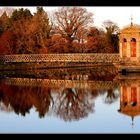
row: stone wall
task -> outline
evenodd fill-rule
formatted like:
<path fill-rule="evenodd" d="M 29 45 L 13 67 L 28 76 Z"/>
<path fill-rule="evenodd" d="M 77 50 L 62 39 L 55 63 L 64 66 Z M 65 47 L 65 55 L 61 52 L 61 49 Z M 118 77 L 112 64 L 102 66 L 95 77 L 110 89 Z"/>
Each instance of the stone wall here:
<path fill-rule="evenodd" d="M 99 54 L 95 53 L 78 53 L 74 54 L 28 54 L 12 55 L 1 55 L 0 57 L 0 61 L 8 63 L 9 62 L 84 62 L 101 63 L 119 63 L 120 61 L 120 59 L 119 54 L 114 54 L 98 53 Z"/>

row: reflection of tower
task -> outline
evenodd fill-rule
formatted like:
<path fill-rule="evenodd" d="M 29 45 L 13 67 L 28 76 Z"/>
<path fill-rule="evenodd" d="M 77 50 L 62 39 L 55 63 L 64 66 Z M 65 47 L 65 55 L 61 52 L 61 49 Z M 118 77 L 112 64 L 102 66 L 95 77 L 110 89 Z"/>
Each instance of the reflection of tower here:
<path fill-rule="evenodd" d="M 131 117 L 132 121 L 132 129 L 134 125 L 134 117 Z"/>
<path fill-rule="evenodd" d="M 132 121 L 132 128 L 134 124 L 134 117 L 140 115 L 140 89 L 139 82 L 137 81 L 135 82 L 131 82 L 127 84 L 126 83 L 126 82 L 121 85 L 120 92 L 120 108 L 119 112 L 126 115 L 131 117 Z"/>

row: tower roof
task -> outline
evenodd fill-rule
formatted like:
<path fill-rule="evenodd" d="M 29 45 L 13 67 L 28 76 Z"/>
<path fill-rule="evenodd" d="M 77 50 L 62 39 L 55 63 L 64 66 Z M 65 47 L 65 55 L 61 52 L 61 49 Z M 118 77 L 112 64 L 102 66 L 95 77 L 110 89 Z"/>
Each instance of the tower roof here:
<path fill-rule="evenodd" d="M 140 111 L 119 111 L 121 110 L 117 111 L 125 115 L 132 117 L 139 116 L 140 115 Z"/>
<path fill-rule="evenodd" d="M 132 128 L 134 125 L 134 117 L 139 116 L 140 114 L 140 112 L 138 111 L 126 111 L 118 110 L 118 112 L 122 113 L 124 115 L 131 117 L 132 123 Z"/>
<path fill-rule="evenodd" d="M 130 33 L 135 32 L 139 32 L 140 34 L 140 25 L 132 24 L 128 26 L 127 26 L 120 31 L 122 33 L 129 33 L 132 32 Z"/>

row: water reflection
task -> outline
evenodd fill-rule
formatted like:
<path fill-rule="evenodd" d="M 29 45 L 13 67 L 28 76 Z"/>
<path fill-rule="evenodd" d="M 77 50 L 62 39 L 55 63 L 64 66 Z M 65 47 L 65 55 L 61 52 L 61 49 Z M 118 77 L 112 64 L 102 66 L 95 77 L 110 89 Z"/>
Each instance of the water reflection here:
<path fill-rule="evenodd" d="M 11 80 L 10 79 L 11 78 L 5 79 L 5 84 L 3 79 L 0 85 L 0 102 L 4 104 L 6 108 L 5 107 L 5 111 L 8 110 L 9 106 L 13 109 L 16 114 L 22 114 L 24 117 L 28 112 L 29 114 L 31 107 L 35 107 L 37 112 L 39 113 L 39 117 L 45 117 L 46 114 L 50 115 L 54 115 L 66 121 L 78 120 L 82 118 L 87 117 L 89 113 L 94 112 L 94 108 L 95 100 L 99 95 L 105 94 L 107 102 L 108 102 L 108 98 L 115 99 L 114 96 L 114 92 L 110 92 L 111 89 L 102 90 L 102 92 L 94 87 L 93 89 L 91 88 L 85 89 L 87 88 L 77 88 L 57 87 L 50 87 L 32 86 L 28 86 L 8 85 L 6 82 L 6 80 Z M 29 81 L 31 80 L 29 79 L 25 79 Z"/>
<path fill-rule="evenodd" d="M 34 106 L 40 118 L 43 118 L 48 115 L 52 116 L 52 115 L 64 120 L 65 121 L 77 121 L 88 116 L 90 113 L 94 113 L 95 109 L 95 101 L 98 96 L 102 96 L 104 103 L 110 104 L 116 101 L 119 97 L 119 92 L 115 92 L 119 89 L 117 81 L 111 81 L 115 76 L 116 69 L 108 67 L 112 71 L 108 71 L 105 77 L 105 71 L 96 71 L 93 69 L 57 69 L 53 70 L 51 69 L 46 71 L 37 71 L 32 74 L 37 78 L 25 78 L 29 76 L 25 75 L 24 79 L 20 74 L 24 74 L 25 73 L 16 74 L 16 78 L 14 73 L 8 73 L 4 74 L 4 78 L 0 79 L 0 106 L 2 110 L 9 111 L 13 111 L 17 114 L 21 114 L 23 116 L 30 112 L 30 111 Z M 107 68 L 103 68 L 107 70 Z"/>
<path fill-rule="evenodd" d="M 116 102 L 119 97 L 119 91 L 116 89 L 109 89 L 105 95 L 104 102 L 108 104 L 111 104 L 115 102 L 115 100 Z"/>
<path fill-rule="evenodd" d="M 131 117 L 132 121 L 132 125 L 134 124 L 133 121 L 134 121 L 134 117 L 138 116 L 139 114 L 140 116 L 140 77 L 139 77 L 140 75 L 135 73 L 136 74 L 131 73 L 129 74 L 126 75 L 128 76 L 119 75 L 121 76 L 117 77 L 120 82 L 120 109 L 118 111 L 123 114 L 128 116 Z"/>
<path fill-rule="evenodd" d="M 119 114 L 126 115 L 132 118 L 132 124 L 133 126 L 133 121 L 136 116 L 140 115 L 140 74 L 129 74 L 125 76 L 118 74 L 117 76 L 116 70 L 109 69 L 106 77 L 104 71 L 96 71 L 92 69 L 86 69 L 84 68 L 80 70 L 72 69 L 51 69 L 46 71 L 36 71 L 33 73 L 34 77 L 30 78 L 27 75 L 31 72 L 25 72 L 28 74 L 23 77 L 24 72 L 15 76 L 15 73 L 5 73 L 0 81 L 0 110 L 8 113 L 13 112 L 18 115 L 26 116 L 26 114 L 30 114 L 31 109 L 35 108 L 39 118 L 44 118 L 48 116 L 54 116 L 68 122 L 74 121 L 78 121 L 85 118 L 89 116 L 89 114 L 93 114 L 97 111 L 95 106 L 97 98 L 102 98 L 102 103 L 110 106 L 119 101 L 121 106 L 115 111 Z M 95 77 L 98 72 L 101 74 L 95 78 Z M 48 75 L 48 73 L 52 73 L 52 75 Z"/>

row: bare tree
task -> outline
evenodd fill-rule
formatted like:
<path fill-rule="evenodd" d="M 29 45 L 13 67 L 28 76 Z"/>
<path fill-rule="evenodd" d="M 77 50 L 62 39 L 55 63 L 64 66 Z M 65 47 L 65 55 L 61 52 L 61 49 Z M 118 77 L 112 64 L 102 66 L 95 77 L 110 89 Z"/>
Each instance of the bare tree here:
<path fill-rule="evenodd" d="M 118 34 L 119 32 L 119 28 L 116 23 L 113 22 L 109 20 L 107 20 L 103 22 L 103 27 L 109 35 L 109 33 L 112 34 Z"/>
<path fill-rule="evenodd" d="M 73 40 L 75 40 L 77 35 L 81 28 L 84 28 L 88 26 L 88 24 L 93 23 L 93 17 L 92 19 L 93 14 L 89 12 L 84 8 L 72 7 L 61 7 L 63 8 L 59 8 L 55 13 L 54 11 L 54 20 L 56 32 L 59 33 L 69 41 L 69 46 L 71 47 L 72 45 L 71 44 Z"/>

